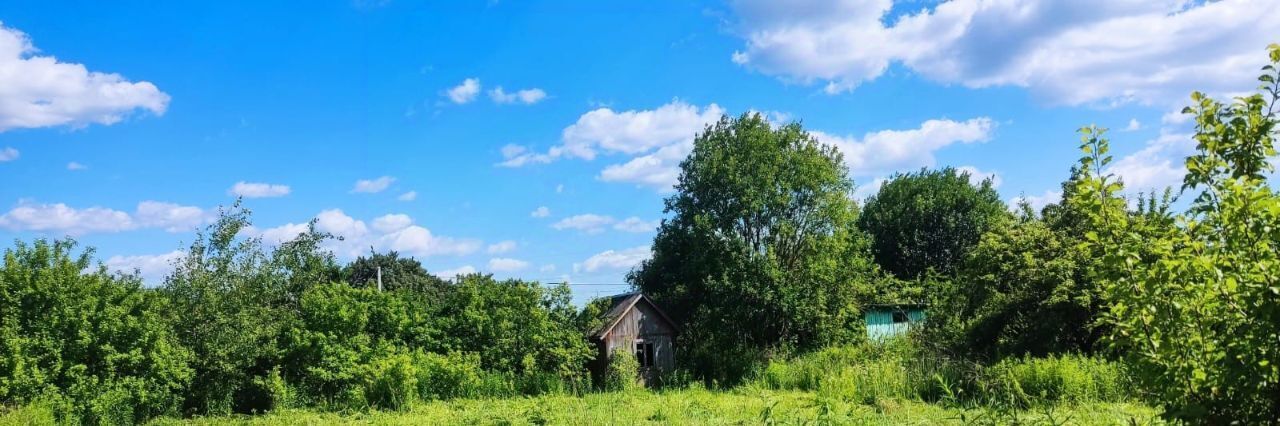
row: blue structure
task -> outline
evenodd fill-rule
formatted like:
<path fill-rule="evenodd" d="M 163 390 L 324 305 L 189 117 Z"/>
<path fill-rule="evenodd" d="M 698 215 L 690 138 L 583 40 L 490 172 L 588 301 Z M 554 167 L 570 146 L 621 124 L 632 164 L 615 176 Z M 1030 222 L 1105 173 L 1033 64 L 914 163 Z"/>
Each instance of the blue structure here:
<path fill-rule="evenodd" d="M 913 327 L 921 326 L 925 318 L 925 311 L 926 305 L 922 304 L 902 303 L 898 304 L 879 304 L 867 306 L 864 315 L 869 340 L 882 340 L 905 334 Z"/>

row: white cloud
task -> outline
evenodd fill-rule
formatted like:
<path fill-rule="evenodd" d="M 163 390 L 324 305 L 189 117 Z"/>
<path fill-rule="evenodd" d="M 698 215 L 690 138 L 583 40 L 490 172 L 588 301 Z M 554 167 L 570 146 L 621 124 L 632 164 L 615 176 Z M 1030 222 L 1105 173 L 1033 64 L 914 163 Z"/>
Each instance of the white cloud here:
<path fill-rule="evenodd" d="M 550 211 L 548 207 L 544 206 L 540 206 L 531 212 L 529 216 L 536 218 L 544 218 L 550 216 Z"/>
<path fill-rule="evenodd" d="M 936 163 L 934 152 L 955 143 L 965 144 L 989 141 L 996 126 L 994 121 L 986 117 L 980 117 L 961 122 L 946 119 L 925 121 L 919 128 L 907 130 L 884 130 L 868 133 L 861 138 L 835 136 L 821 131 L 810 131 L 820 142 L 836 146 L 841 152 L 852 176 L 874 176 L 914 168 L 932 166 Z"/>
<path fill-rule="evenodd" d="M 692 140 L 666 146 L 652 153 L 636 157 L 624 163 L 610 165 L 601 171 L 599 178 L 604 181 L 611 182 L 630 182 L 642 187 L 650 187 L 662 193 L 672 192 L 680 174 L 679 163 L 685 159 L 692 150 L 693 141 Z"/>
<path fill-rule="evenodd" d="M 427 228 L 414 224 L 409 216 L 402 214 L 389 214 L 374 219 L 371 227 L 363 221 L 349 216 L 339 209 L 321 211 L 315 218 L 317 231 L 329 233 L 343 239 L 327 241 L 325 247 L 341 257 L 352 258 L 368 251 L 371 247 L 380 251 L 392 250 L 420 257 L 443 255 L 461 256 L 474 253 L 484 247 L 480 240 L 465 238 L 456 238 L 436 235 Z M 262 237 L 264 241 L 275 244 L 292 239 L 307 229 L 306 223 L 288 223 L 277 227 L 260 230 L 254 229 L 250 234 Z"/>
<path fill-rule="evenodd" d="M 291 190 L 288 185 L 263 183 L 254 183 L 239 181 L 228 190 L 228 194 L 248 198 L 265 198 L 280 197 L 289 194 Z"/>
<path fill-rule="evenodd" d="M 396 200 L 403 201 L 413 201 L 416 199 L 417 195 L 416 191 L 408 191 L 398 196 Z"/>
<path fill-rule="evenodd" d="M 548 163 L 563 157 L 591 160 L 602 153 L 639 156 L 628 163 L 609 166 L 601 176 L 603 180 L 635 183 L 644 186 L 668 188 L 676 175 L 675 166 L 691 150 L 693 137 L 708 124 L 716 121 L 726 112 L 715 104 L 700 108 L 677 99 L 652 110 L 636 110 L 618 111 L 605 107 L 595 109 L 581 115 L 576 122 L 562 130 L 562 143 L 542 153 L 532 151 L 523 146 L 509 145 L 503 148 L 503 160 L 498 166 L 517 167 L 532 164 Z M 659 174 L 655 177 L 651 173 L 655 171 Z"/>
<path fill-rule="evenodd" d="M 69 162 L 66 166 L 66 170 L 76 171 L 89 169 L 86 165 L 72 161 L 74 162 Z"/>
<path fill-rule="evenodd" d="M 412 220 L 408 215 L 402 214 L 389 214 L 373 219 L 372 226 L 376 231 L 384 233 L 390 233 L 398 231 L 408 227 L 412 224 Z"/>
<path fill-rule="evenodd" d="M 1183 100 L 1193 88 L 1219 93 L 1245 89 L 1265 58 L 1263 49 L 1270 40 L 1258 34 L 1280 34 L 1280 3 L 1268 0 L 1230 0 L 1207 2 L 1180 0 L 1111 0 L 1029 1 L 955 0 L 896 16 L 893 0 L 862 0 L 779 2 L 764 0 L 741 0 L 734 2 L 739 32 L 745 40 L 745 50 L 733 54 L 734 62 L 789 81 L 807 84 L 823 82 L 828 93 L 842 92 L 881 76 L 895 63 L 929 79 L 945 84 L 958 83 L 968 87 L 1011 86 L 1024 87 L 1050 104 L 1118 103 L 1131 102 L 1166 104 Z"/>
<path fill-rule="evenodd" d="M 183 232 L 193 230 L 210 219 L 209 215 L 200 208 L 192 206 L 184 206 L 172 203 L 152 201 L 144 201 L 138 204 L 134 217 L 138 226 L 149 228 L 162 228 L 168 232 Z"/>
<path fill-rule="evenodd" d="M 460 84 L 446 91 L 446 95 L 454 104 L 464 104 L 473 101 L 479 93 L 481 89 L 480 81 L 476 78 L 467 78 Z"/>
<path fill-rule="evenodd" d="M 512 93 L 508 93 L 500 86 L 489 91 L 489 95 L 495 103 L 504 104 L 521 103 L 527 105 L 532 105 L 546 98 L 546 92 L 538 88 L 525 89 Z"/>
<path fill-rule="evenodd" d="M 1061 201 L 1063 193 L 1059 190 L 1052 190 L 1046 190 L 1042 195 L 1033 195 L 1029 196 L 1025 195 L 1020 196 L 1010 199 L 1008 203 L 1010 210 L 1016 210 L 1023 201 L 1027 202 L 1035 211 L 1039 211 L 1049 204 Z"/>
<path fill-rule="evenodd" d="M 62 203 L 50 204 L 41 204 L 21 199 L 18 205 L 0 217 L 0 226 L 14 231 L 62 232 L 75 236 L 95 232 L 118 232 L 136 228 L 134 222 L 128 213 L 107 208 L 95 207 L 84 209 L 75 209 Z"/>
<path fill-rule="evenodd" d="M 651 257 L 651 252 L 649 246 L 639 246 L 634 248 L 624 249 L 619 251 L 609 250 L 594 255 L 580 263 L 576 263 L 572 266 L 575 272 L 595 272 L 599 270 L 615 270 L 628 269 Z"/>
<path fill-rule="evenodd" d="M 171 252 L 156 255 L 112 256 L 103 263 L 109 271 L 131 274 L 136 272 L 148 286 L 157 286 L 162 284 L 165 278 L 174 269 L 174 263 L 183 257 L 185 253 L 179 249 Z"/>
<path fill-rule="evenodd" d="M 0 217 L 0 227 L 16 231 L 57 232 L 75 236 L 101 232 L 119 232 L 144 228 L 162 228 L 169 232 L 181 232 L 190 230 L 207 221 L 209 217 L 201 208 L 154 201 L 144 201 L 138 204 L 136 210 L 132 215 L 126 212 L 97 206 L 83 209 L 74 208 L 62 203 L 48 204 L 25 200 L 20 200 L 18 205 Z"/>
<path fill-rule="evenodd" d="M 602 232 L 605 227 L 614 223 L 615 219 L 609 216 L 590 214 L 581 214 L 565 218 L 551 225 L 552 228 L 559 230 L 573 229 L 588 234 L 596 234 Z"/>
<path fill-rule="evenodd" d="M 978 186 L 985 180 L 989 178 L 993 188 L 999 188 L 1002 183 L 1002 179 L 997 172 L 991 171 L 984 171 L 972 166 L 961 166 L 956 168 L 957 171 L 968 173 L 969 175 L 970 185 Z"/>
<path fill-rule="evenodd" d="M 553 272 L 556 270 L 556 266 L 553 264 L 544 264 L 539 268 L 539 272 L 547 273 L 548 272 Z"/>
<path fill-rule="evenodd" d="M 659 221 L 646 221 L 634 216 L 633 215 L 613 225 L 614 229 L 625 232 L 639 233 L 646 232 L 654 232 L 659 225 Z"/>
<path fill-rule="evenodd" d="M 513 272 L 525 269 L 531 264 L 529 262 L 521 260 L 509 258 L 494 258 L 489 260 L 488 265 L 488 269 L 495 272 Z"/>
<path fill-rule="evenodd" d="M 351 191 L 352 193 L 376 193 L 386 190 L 396 179 L 393 177 L 387 176 L 383 176 L 378 178 L 365 180 L 366 179 L 358 180 Z"/>
<path fill-rule="evenodd" d="M 506 253 L 512 251 L 517 247 L 517 242 L 509 240 L 505 240 L 500 242 L 492 244 L 487 247 L 486 252 L 490 254 L 499 254 Z"/>
<path fill-rule="evenodd" d="M 865 200 L 871 196 L 877 194 L 881 186 L 887 182 L 887 178 L 881 177 L 873 180 L 871 183 L 857 186 L 854 192 L 854 198 L 857 200 Z"/>
<path fill-rule="evenodd" d="M 0 162 L 5 162 L 12 161 L 18 159 L 20 155 L 19 151 L 11 147 L 7 147 L 3 149 L 0 149 Z"/>
<path fill-rule="evenodd" d="M 701 109 L 677 99 L 654 110 L 631 110 L 618 112 L 608 108 L 601 108 L 585 113 L 573 124 L 564 129 L 562 133 L 563 145 L 557 148 L 565 155 L 592 160 L 599 151 L 614 153 L 639 154 L 662 147 L 689 141 L 708 124 L 716 121 L 726 112 L 715 103 Z"/>
<path fill-rule="evenodd" d="M 94 123 L 108 125 L 121 121 L 136 110 L 146 110 L 160 116 L 165 112 L 170 98 L 153 84 L 145 81 L 131 82 L 118 74 L 90 71 L 82 64 L 59 62 L 54 56 L 36 56 L 38 51 L 24 32 L 0 25 L 0 132 L 18 128 L 35 128 L 66 125 L 80 127 Z"/>
<path fill-rule="evenodd" d="M 562 184 L 558 184 L 555 189 L 555 192 L 558 193 L 563 193 L 565 186 Z"/>
<path fill-rule="evenodd" d="M 452 279 L 462 275 L 474 274 L 478 271 L 473 266 L 467 265 L 461 267 L 439 271 L 434 274 L 444 279 Z"/>
<path fill-rule="evenodd" d="M 1117 174 L 1124 181 L 1126 192 L 1153 191 L 1161 191 L 1167 187 L 1179 188 L 1185 174 L 1184 159 L 1195 151 L 1195 143 L 1190 134 L 1168 132 L 1163 128 L 1159 137 L 1147 142 L 1145 148 L 1114 161 L 1104 172 Z"/>
<path fill-rule="evenodd" d="M 1133 131 L 1140 130 L 1142 127 L 1141 122 L 1135 118 L 1131 118 L 1127 125 L 1122 131 Z"/>

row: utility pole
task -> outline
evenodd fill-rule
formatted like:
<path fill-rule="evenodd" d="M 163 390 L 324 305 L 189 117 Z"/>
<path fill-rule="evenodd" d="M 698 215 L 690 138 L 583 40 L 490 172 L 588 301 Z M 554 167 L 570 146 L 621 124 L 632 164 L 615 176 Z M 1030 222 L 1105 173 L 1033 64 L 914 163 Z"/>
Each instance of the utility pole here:
<path fill-rule="evenodd" d="M 379 265 L 376 270 L 377 274 L 377 290 L 380 292 L 384 291 L 383 290 L 382 275 L 381 267 Z"/>

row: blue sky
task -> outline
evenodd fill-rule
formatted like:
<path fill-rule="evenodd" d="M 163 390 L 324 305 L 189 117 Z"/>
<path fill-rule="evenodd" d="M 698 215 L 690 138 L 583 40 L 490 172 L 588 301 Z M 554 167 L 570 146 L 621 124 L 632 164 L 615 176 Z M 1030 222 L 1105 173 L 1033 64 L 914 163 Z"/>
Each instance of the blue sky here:
<path fill-rule="evenodd" d="M 344 261 L 370 249 L 396 249 L 420 259 L 432 272 L 485 271 L 501 276 L 585 284 L 621 284 L 628 268 L 645 257 L 677 164 L 702 124 L 721 115 L 760 110 L 776 122 L 800 120 L 822 140 L 840 147 L 863 197 L 894 172 L 949 165 L 996 177 L 1003 198 L 1049 202 L 1077 156 L 1075 128 L 1092 123 L 1113 128 L 1117 172 L 1136 189 L 1178 184 L 1180 158 L 1189 150 L 1188 123 L 1175 113 L 1194 88 L 1222 96 L 1249 90 L 1264 59 L 1265 34 L 1280 34 L 1276 1 L 981 1 L 646 2 L 618 3 L 555 1 L 422 2 L 401 0 L 312 2 L 307 9 L 277 2 L 72 2 L 16 0 L 0 6 L 0 237 L 7 240 L 70 235 L 93 247 L 112 269 L 139 269 L 153 282 L 198 227 L 241 194 L 254 213 L 253 235 L 277 242 L 313 218 L 346 240 L 331 247 Z M 618 292 L 623 286 L 575 285 L 579 297 Z"/>

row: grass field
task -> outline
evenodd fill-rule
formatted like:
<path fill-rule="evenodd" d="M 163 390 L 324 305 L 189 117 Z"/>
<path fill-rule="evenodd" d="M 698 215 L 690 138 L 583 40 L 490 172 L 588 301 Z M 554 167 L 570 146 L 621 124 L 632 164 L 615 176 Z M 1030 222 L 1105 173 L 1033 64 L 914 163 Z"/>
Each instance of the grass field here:
<path fill-rule="evenodd" d="M 421 403 L 404 412 L 325 413 L 301 410 L 284 410 L 260 416 L 224 417 L 188 419 L 159 419 L 152 423 L 160 425 L 217 425 L 232 424 L 255 425 L 311 425 L 344 424 L 409 425 L 460 424 L 500 425 L 695 424 L 775 424 L 798 425 L 851 424 L 1038 424 L 1120 425 L 1159 423 L 1155 409 L 1131 403 L 1086 403 L 1037 408 L 1015 412 L 990 409 L 945 408 L 941 405 L 894 399 L 865 402 L 853 402 L 819 398 L 816 393 L 800 391 L 775 391 L 747 388 L 730 391 L 710 391 L 698 389 L 664 392 L 601 393 L 584 396 L 549 396 L 522 398 L 466 400 Z M 52 416 L 35 406 L 0 415 L 0 425 L 53 424 Z"/>

